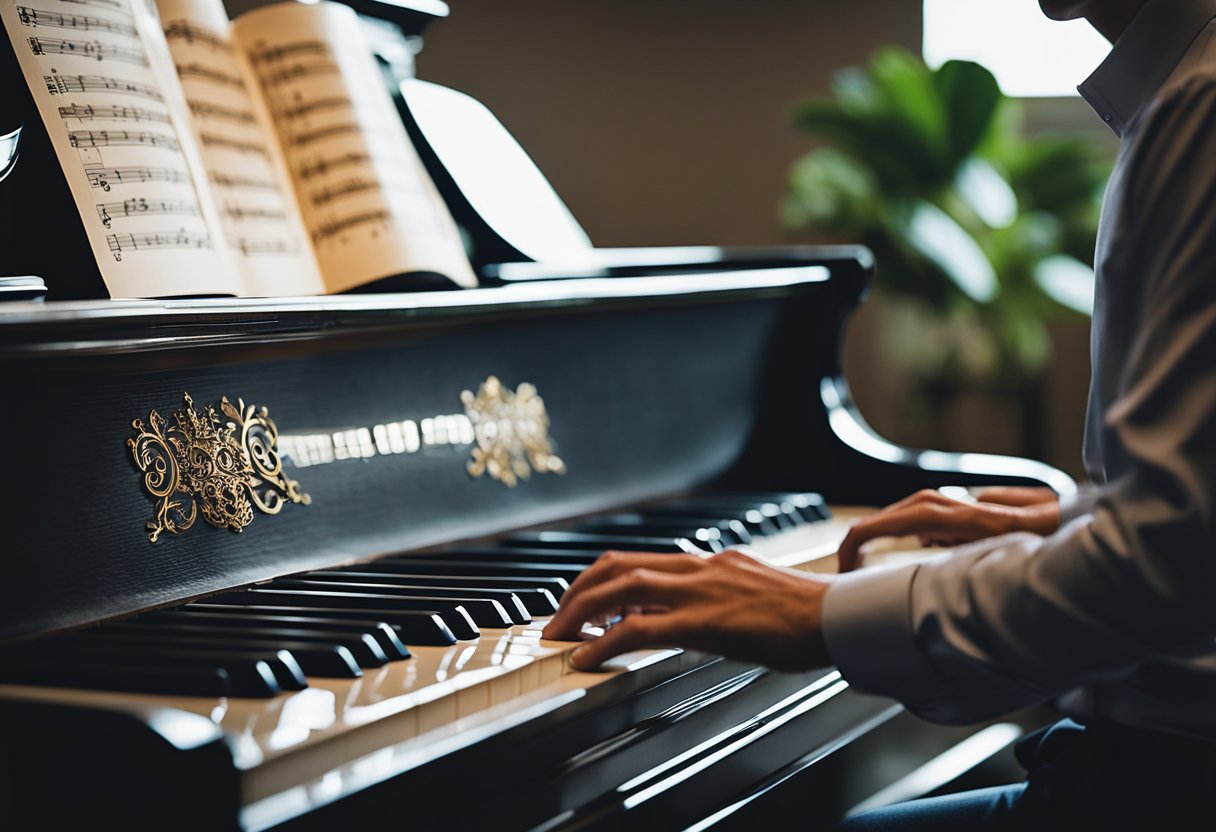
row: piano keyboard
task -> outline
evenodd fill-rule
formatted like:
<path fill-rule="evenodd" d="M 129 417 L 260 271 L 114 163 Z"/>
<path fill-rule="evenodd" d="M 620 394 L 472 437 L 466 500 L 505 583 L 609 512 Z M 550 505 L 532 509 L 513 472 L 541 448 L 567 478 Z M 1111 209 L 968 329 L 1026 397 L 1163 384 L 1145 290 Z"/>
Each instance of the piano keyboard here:
<path fill-rule="evenodd" d="M 623 673 L 661 666 L 667 674 L 702 660 L 675 650 L 652 650 L 620 657 L 604 673 L 573 672 L 565 656 L 576 645 L 542 640 L 539 633 L 571 581 L 605 549 L 671 552 L 714 552 L 744 544 L 772 564 L 825 569 L 849 523 L 832 515 L 818 494 L 705 494 L 641 510 L 587 518 L 569 528 L 521 532 L 487 545 L 455 546 L 439 553 L 400 556 L 290 576 L 81 631 L 27 643 L 0 656 L 0 697 L 113 708 L 165 705 L 212 720 L 230 737 L 249 828 L 259 828 L 258 812 L 272 818 L 335 778 L 357 781 L 373 758 L 381 768 L 470 738 L 537 709 L 552 708 Z"/>

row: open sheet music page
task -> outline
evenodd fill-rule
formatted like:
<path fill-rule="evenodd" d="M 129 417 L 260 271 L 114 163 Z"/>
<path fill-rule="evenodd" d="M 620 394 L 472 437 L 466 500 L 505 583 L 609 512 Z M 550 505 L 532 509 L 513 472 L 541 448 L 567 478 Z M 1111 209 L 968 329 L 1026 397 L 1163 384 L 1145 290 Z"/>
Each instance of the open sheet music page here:
<path fill-rule="evenodd" d="M 103 279 L 112 297 L 160 297 L 190 295 L 242 294 L 245 283 L 218 237 L 219 216 L 201 179 L 201 162 L 187 126 L 189 117 L 179 87 L 161 83 L 172 66 L 154 9 L 141 0 L 0 0 L 0 15 L 76 203 Z"/>
<path fill-rule="evenodd" d="M 221 0 L 157 0 L 164 32 L 190 109 L 193 133 L 199 145 L 211 191 L 220 210 L 226 244 L 240 264 L 248 294 L 260 296 L 320 294 L 325 288 L 298 210 L 289 177 L 273 129 L 242 53 L 232 45 L 230 22 Z"/>
<path fill-rule="evenodd" d="M 232 26 L 237 44 L 243 48 L 260 86 L 292 178 L 297 200 L 328 292 L 337 292 L 380 278 L 412 271 L 439 272 L 464 287 L 477 285 L 454 222 L 407 135 L 352 9 L 332 3 L 282 3 L 256 9 L 237 18 Z"/>

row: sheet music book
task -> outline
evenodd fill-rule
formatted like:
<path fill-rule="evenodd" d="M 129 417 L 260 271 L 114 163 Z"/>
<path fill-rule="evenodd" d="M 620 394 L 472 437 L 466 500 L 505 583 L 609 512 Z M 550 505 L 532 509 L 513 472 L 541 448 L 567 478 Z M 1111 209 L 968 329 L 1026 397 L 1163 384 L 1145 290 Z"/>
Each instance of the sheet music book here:
<path fill-rule="evenodd" d="M 464 288 L 477 285 L 456 226 L 406 134 L 353 10 L 340 4 L 283 2 L 253 10 L 230 22 L 220 0 L 0 0 L 0 15 L 77 206 L 104 281 L 112 297 L 163 297 L 187 295 L 279 296 L 338 292 L 409 271 L 439 273 Z"/>

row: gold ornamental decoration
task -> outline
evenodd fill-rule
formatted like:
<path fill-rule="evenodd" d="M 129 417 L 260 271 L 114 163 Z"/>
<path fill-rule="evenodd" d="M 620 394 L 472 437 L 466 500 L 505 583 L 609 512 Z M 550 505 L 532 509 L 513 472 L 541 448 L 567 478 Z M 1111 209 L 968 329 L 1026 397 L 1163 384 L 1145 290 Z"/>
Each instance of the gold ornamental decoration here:
<path fill-rule="evenodd" d="M 533 384 L 521 383 L 514 391 L 502 384 L 496 376 L 489 376 L 475 395 L 469 389 L 462 392 L 461 401 L 473 426 L 474 438 L 472 458 L 467 464 L 467 473 L 476 478 L 485 474 L 509 487 L 514 487 L 520 479 L 529 479 L 532 472 L 563 474 L 566 469 L 564 462 L 555 454 L 549 434 L 549 418 L 542 399 Z"/>
<path fill-rule="evenodd" d="M 163 532 L 182 533 L 191 527 L 200 513 L 209 524 L 239 533 L 253 521 L 255 508 L 265 514 L 278 514 L 286 502 L 308 505 L 311 497 L 301 492 L 299 484 L 285 475 L 277 448 L 278 429 L 265 407 L 247 406 L 240 398 L 235 405 L 225 396 L 218 404 L 196 411 L 191 396 L 184 394 L 184 406 L 166 418 L 153 409 L 146 423 L 138 418 L 131 423 L 137 437 L 126 440 L 135 463 L 143 475 L 144 487 L 157 502 L 155 519 L 146 524 L 150 541 L 155 543 Z"/>

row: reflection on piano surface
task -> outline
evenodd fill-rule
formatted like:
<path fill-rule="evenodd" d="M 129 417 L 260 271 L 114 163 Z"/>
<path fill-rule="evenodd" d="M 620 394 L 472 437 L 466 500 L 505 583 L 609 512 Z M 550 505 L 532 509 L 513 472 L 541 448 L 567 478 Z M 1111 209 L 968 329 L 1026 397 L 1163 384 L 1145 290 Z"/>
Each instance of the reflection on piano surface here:
<path fill-rule="evenodd" d="M 740 253 L 719 261 L 606 267 L 600 276 L 518 283 L 461 292 L 252 301 L 10 304 L 0 309 L 0 351 L 8 402 L 0 426 L 11 441 L 3 513 L 9 556 L 0 590 L 0 815 L 13 828 L 70 828 L 104 819 L 123 828 L 278 829 L 400 828 L 425 829 L 743 828 L 797 806 L 806 823 L 833 818 L 885 788 L 967 733 L 929 729 L 889 701 L 858 694 L 833 669 L 786 675 L 690 652 L 657 649 L 620 658 L 609 673 L 573 673 L 565 656 L 574 645 L 540 640 L 539 631 L 571 580 L 605 548 L 710 553 L 741 544 L 782 565 L 825 570 L 850 518 L 839 506 L 880 504 L 918 487 L 1003 482 L 1069 485 L 1057 471 L 1024 460 L 910 452 L 873 435 L 850 404 L 837 350 L 844 320 L 868 284 L 868 252 L 842 248 Z M 132 461 L 130 437 L 154 431 L 147 413 L 181 403 L 183 391 L 221 405 L 212 428 L 245 442 L 218 468 L 245 466 L 232 491 L 208 491 L 206 476 L 170 490 L 147 474 L 221 459 L 220 438 L 162 469 Z M 257 489 L 264 507 L 234 523 L 207 514 Z M 257 419 L 284 459 L 244 434 Z M 235 400 L 236 392 L 270 406 L 275 421 Z M 148 524 L 160 506 L 178 517 L 176 524 Z M 278 502 L 260 489 L 277 476 Z"/>

